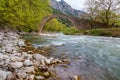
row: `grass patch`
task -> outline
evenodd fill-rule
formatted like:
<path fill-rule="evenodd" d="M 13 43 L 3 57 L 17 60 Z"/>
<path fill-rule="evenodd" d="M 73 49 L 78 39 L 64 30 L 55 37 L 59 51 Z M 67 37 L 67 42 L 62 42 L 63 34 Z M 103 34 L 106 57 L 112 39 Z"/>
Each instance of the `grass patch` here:
<path fill-rule="evenodd" d="M 102 29 L 95 29 L 87 30 L 81 33 L 87 35 L 100 36 L 109 36 L 116 37 L 120 37 L 120 28 L 106 28 Z"/>

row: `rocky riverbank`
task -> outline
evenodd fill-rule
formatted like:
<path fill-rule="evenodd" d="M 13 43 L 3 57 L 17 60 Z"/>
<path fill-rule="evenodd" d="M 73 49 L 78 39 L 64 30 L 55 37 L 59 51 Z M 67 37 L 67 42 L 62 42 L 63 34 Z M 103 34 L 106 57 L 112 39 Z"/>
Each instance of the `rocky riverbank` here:
<path fill-rule="evenodd" d="M 46 57 L 39 54 L 39 53 L 29 50 L 31 51 L 24 49 L 29 46 L 25 44 L 25 40 L 23 39 L 22 38 L 20 35 L 15 32 L 11 31 L 12 32 L 8 31 L 3 31 L 5 30 L 1 31 L 0 32 L 0 80 L 55 80 L 57 79 L 53 79 L 52 76 L 54 76 L 54 73 L 51 72 L 47 69 L 52 65 L 54 65 L 59 63 L 61 64 L 69 61 L 65 60 L 54 59 L 53 57 L 49 58 Z"/>

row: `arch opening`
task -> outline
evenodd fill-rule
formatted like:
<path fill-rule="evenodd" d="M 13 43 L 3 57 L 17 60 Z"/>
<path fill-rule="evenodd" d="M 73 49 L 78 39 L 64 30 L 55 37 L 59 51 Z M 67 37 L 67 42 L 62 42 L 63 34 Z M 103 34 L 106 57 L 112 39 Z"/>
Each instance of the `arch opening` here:
<path fill-rule="evenodd" d="M 44 28 L 46 23 L 54 18 L 60 18 L 69 20 L 73 26 L 76 26 L 74 22 L 74 20 L 72 20 L 69 16 L 63 15 L 53 15 L 45 17 L 42 19 L 39 29 L 39 32 L 37 33 L 41 34 L 43 29 Z"/>

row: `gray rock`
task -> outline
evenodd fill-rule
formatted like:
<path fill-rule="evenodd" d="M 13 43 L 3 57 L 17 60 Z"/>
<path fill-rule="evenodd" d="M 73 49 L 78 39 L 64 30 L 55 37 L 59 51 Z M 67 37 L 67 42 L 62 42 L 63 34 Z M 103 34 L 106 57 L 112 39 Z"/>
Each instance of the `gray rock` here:
<path fill-rule="evenodd" d="M 44 72 L 43 76 L 44 74 L 44 77 L 50 77 L 50 73 L 48 72 Z"/>
<path fill-rule="evenodd" d="M 14 50 L 10 47 L 6 47 L 6 52 L 8 53 L 10 53 Z"/>
<path fill-rule="evenodd" d="M 10 58 L 8 57 L 10 56 L 6 55 L 0 53 L 0 59 L 5 59 Z"/>
<path fill-rule="evenodd" d="M 23 78 L 23 79 L 27 77 L 27 75 L 23 70 L 22 72 L 18 72 L 17 75 L 19 78 Z"/>
<path fill-rule="evenodd" d="M 7 76 L 12 72 L 8 72 L 0 70 L 0 80 L 6 80 Z"/>
<path fill-rule="evenodd" d="M 15 63 L 10 63 L 10 67 L 14 68 L 16 68 L 14 69 L 19 68 L 23 66 L 23 63 L 21 62 L 13 62 Z"/>
<path fill-rule="evenodd" d="M 35 76 L 35 79 L 38 80 L 44 80 L 46 78 L 42 76 Z"/>
<path fill-rule="evenodd" d="M 10 73 L 7 77 L 7 79 L 5 80 L 16 80 L 17 77 L 15 73 Z"/>
<path fill-rule="evenodd" d="M 26 46 L 25 45 L 25 44 L 23 40 L 19 40 L 18 45 L 20 47 Z"/>
<path fill-rule="evenodd" d="M 33 54 L 33 58 L 36 60 L 40 60 L 38 61 L 43 60 L 47 59 L 48 58 L 39 54 Z"/>
<path fill-rule="evenodd" d="M 17 61 L 19 62 L 24 61 L 24 57 L 20 56 L 21 57 L 17 56 L 12 56 L 11 55 L 10 60 L 14 62 Z"/>
<path fill-rule="evenodd" d="M 30 66 L 32 67 L 24 67 L 24 71 L 27 72 L 34 72 L 34 68 L 35 70 L 34 66 Z"/>
<path fill-rule="evenodd" d="M 13 50 L 17 50 L 16 49 L 15 47 L 11 47 L 10 45 L 10 47 L 6 46 L 5 49 L 6 52 L 8 53 L 12 53 Z"/>
<path fill-rule="evenodd" d="M 34 77 L 36 76 L 32 75 L 29 75 L 28 80 L 34 80 Z"/>
<path fill-rule="evenodd" d="M 25 66 L 29 66 L 33 65 L 33 62 L 29 60 L 25 60 L 24 63 Z"/>
<path fill-rule="evenodd" d="M 49 59 L 45 59 L 46 64 L 51 64 L 51 60 Z"/>

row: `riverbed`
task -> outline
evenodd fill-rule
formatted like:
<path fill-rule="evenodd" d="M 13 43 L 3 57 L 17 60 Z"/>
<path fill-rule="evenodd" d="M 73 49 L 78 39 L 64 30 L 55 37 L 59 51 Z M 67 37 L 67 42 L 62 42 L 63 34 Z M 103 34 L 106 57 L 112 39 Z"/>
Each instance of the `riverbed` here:
<path fill-rule="evenodd" d="M 52 51 L 47 54 L 45 54 L 45 56 L 50 57 L 60 58 L 64 59 L 65 58 L 70 59 L 70 63 L 65 65 L 61 64 L 50 68 L 52 69 L 50 70 L 55 70 L 56 73 L 58 77 L 62 80 L 71 80 L 71 76 L 77 76 L 81 79 L 79 80 L 120 80 L 120 38 L 107 37 L 91 36 L 78 36 L 68 35 L 64 35 L 61 33 L 57 33 L 55 34 L 44 34 L 40 36 L 36 35 L 24 35 L 24 37 L 32 42 L 33 46 L 37 48 L 40 47 L 46 46 L 47 47 L 51 47 Z"/>

